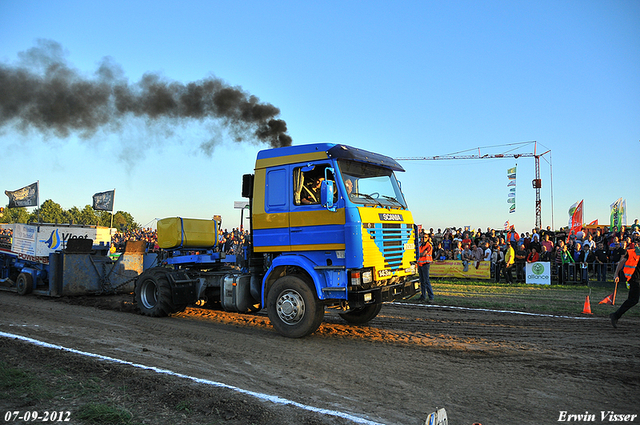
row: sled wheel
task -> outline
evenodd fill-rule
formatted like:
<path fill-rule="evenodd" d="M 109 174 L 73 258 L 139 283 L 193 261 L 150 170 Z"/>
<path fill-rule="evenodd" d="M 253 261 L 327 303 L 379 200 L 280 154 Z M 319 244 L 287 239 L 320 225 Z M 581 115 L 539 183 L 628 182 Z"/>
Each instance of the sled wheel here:
<path fill-rule="evenodd" d="M 294 276 L 284 276 L 277 280 L 269 292 L 267 300 L 267 312 L 274 329 L 285 337 L 298 338 L 311 334 L 318 329 L 324 317 L 324 308 L 310 287 L 301 278 Z"/>
<path fill-rule="evenodd" d="M 33 278 L 31 274 L 27 273 L 20 273 L 17 278 L 16 283 L 17 293 L 20 295 L 26 295 L 32 292 L 33 288 Z"/>
<path fill-rule="evenodd" d="M 171 287 L 165 269 L 161 267 L 155 267 L 142 274 L 136 283 L 135 292 L 135 297 L 138 307 L 143 315 L 155 317 L 164 317 L 176 312 L 182 311 L 186 306 L 177 306 L 173 303 Z"/>
<path fill-rule="evenodd" d="M 357 325 L 364 324 L 370 321 L 377 316 L 380 311 L 382 307 L 382 302 L 377 304 L 373 304 L 357 309 L 344 313 L 339 314 L 344 320 L 351 324 Z"/>

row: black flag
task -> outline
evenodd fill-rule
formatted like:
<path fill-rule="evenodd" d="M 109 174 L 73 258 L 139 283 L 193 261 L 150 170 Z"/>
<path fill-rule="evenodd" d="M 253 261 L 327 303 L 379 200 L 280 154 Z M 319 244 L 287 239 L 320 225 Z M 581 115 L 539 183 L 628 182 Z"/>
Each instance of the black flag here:
<path fill-rule="evenodd" d="M 109 211 L 113 211 L 113 207 L 114 201 L 115 190 L 111 190 L 113 191 L 109 191 L 93 194 L 93 209 L 96 210 Z"/>
<path fill-rule="evenodd" d="M 14 191 L 6 191 L 5 189 L 5 193 L 9 198 L 9 202 L 8 207 L 11 208 L 21 207 L 38 206 L 39 200 L 39 182 L 36 182 L 30 185 Z"/>

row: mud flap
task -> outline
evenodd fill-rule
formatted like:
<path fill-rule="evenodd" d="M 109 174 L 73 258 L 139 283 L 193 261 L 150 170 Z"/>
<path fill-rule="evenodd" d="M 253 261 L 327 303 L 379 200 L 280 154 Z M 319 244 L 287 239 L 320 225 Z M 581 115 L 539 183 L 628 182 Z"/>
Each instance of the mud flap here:
<path fill-rule="evenodd" d="M 443 408 L 437 409 L 437 411 L 429 414 L 425 421 L 425 425 L 448 425 L 448 420 L 446 410 Z"/>
<path fill-rule="evenodd" d="M 191 304 L 197 301 L 196 287 L 197 279 L 192 278 L 184 272 L 175 271 L 167 274 L 168 279 L 171 287 L 172 297 L 173 303 L 177 305 L 185 304 Z"/>

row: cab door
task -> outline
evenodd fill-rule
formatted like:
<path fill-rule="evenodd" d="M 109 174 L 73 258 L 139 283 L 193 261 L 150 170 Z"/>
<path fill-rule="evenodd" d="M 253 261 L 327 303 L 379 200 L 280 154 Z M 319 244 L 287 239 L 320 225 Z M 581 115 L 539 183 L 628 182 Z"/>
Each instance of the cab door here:
<path fill-rule="evenodd" d="M 290 215 L 290 239 L 292 251 L 345 250 L 345 222 L 344 205 L 335 211 L 330 211 L 321 205 L 318 194 L 317 202 L 305 203 L 305 195 L 319 178 L 326 178 L 325 169 L 331 167 L 331 163 L 311 163 L 303 166 L 294 166 L 292 170 L 293 186 L 292 203 Z M 336 178 L 329 173 L 329 178 Z"/>

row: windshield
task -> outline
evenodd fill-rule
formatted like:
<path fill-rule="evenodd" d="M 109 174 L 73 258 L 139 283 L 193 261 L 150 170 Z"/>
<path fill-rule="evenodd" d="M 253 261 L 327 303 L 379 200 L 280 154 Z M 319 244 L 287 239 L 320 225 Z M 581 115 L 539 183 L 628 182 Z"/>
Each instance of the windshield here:
<path fill-rule="evenodd" d="M 345 187 L 346 192 L 352 202 L 360 204 L 375 205 L 390 208 L 406 208 L 406 203 L 394 174 L 390 169 L 370 164 L 345 160 L 339 160 L 338 165 L 340 169 Z"/>

